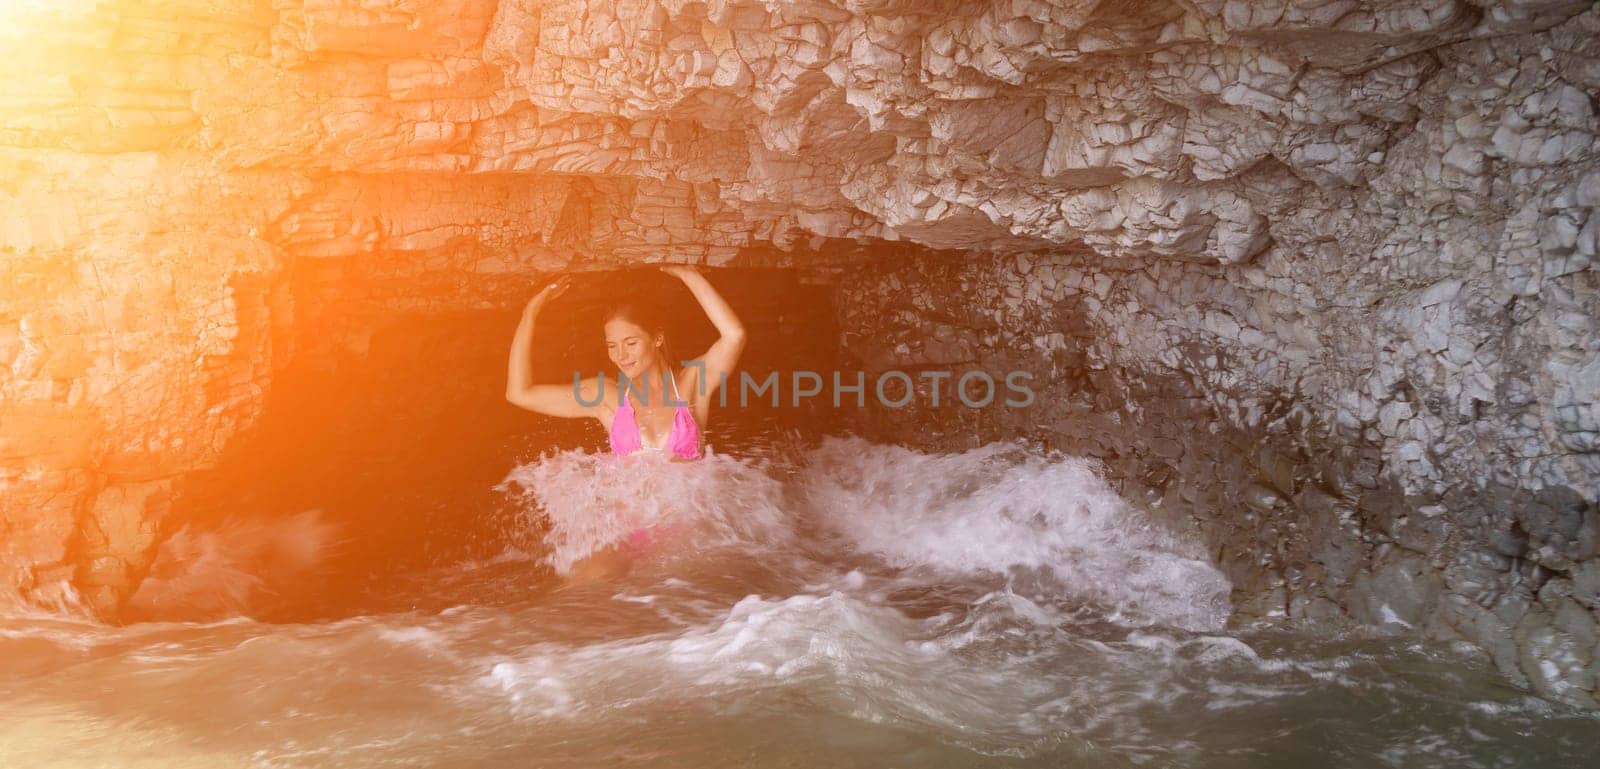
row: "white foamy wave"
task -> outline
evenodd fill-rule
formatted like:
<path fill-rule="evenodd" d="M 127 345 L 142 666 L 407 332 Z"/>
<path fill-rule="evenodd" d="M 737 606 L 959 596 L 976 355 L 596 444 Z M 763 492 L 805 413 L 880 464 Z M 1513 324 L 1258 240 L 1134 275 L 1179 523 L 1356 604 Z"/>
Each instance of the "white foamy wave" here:
<path fill-rule="evenodd" d="M 993 444 L 961 453 L 930 454 L 853 439 L 828 439 L 812 454 L 802 485 L 812 515 L 859 551 L 875 555 L 896 568 L 926 567 L 948 572 L 1005 574 L 1034 569 L 1050 575 L 1067 595 L 1096 604 L 1114 620 L 1135 624 L 1156 623 L 1196 630 L 1220 629 L 1228 614 L 1229 581 L 1210 563 L 1198 542 L 1177 536 L 1117 495 L 1087 460 L 1042 455 L 1011 444 Z"/>
<path fill-rule="evenodd" d="M 681 541 L 699 548 L 730 544 L 774 542 L 788 537 L 780 484 L 756 465 L 716 454 L 694 462 L 673 462 L 648 454 L 625 457 L 578 451 L 559 452 L 513 469 L 499 488 L 520 497 L 525 514 L 548 525 L 546 562 L 562 574 L 569 573 L 574 563 L 595 552 L 623 541 L 633 532 L 650 527 L 684 527 L 693 532 Z"/>
<path fill-rule="evenodd" d="M 917 724 L 955 734 L 1025 738 L 1045 731 L 1029 713 L 1030 705 L 1049 695 L 1049 688 L 1036 673 L 1022 671 L 1033 663 L 1027 659 L 976 664 L 961 650 L 952 651 L 933 641 L 944 631 L 947 618 L 912 619 L 892 608 L 836 592 L 771 599 L 751 594 L 733 605 L 724 617 L 673 635 L 657 635 L 582 646 L 552 643 L 529 646 L 518 657 L 495 660 L 476 683 L 506 699 L 514 716 L 525 718 L 572 718 L 659 698 L 753 696 L 779 687 L 804 689 L 816 706 L 868 721 Z"/>

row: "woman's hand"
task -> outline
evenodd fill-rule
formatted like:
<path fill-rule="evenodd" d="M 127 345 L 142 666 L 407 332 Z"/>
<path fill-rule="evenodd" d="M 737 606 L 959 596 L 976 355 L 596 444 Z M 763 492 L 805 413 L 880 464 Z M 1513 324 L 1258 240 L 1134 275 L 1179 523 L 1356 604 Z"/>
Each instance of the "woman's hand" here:
<path fill-rule="evenodd" d="M 672 264 L 664 264 L 659 267 L 662 271 L 679 279 L 686 281 L 702 275 L 697 267 L 692 265 Z"/>
<path fill-rule="evenodd" d="M 571 286 L 571 277 L 563 274 L 547 285 L 532 298 L 525 307 L 525 312 L 534 312 L 542 308 L 545 304 L 561 295 Z"/>

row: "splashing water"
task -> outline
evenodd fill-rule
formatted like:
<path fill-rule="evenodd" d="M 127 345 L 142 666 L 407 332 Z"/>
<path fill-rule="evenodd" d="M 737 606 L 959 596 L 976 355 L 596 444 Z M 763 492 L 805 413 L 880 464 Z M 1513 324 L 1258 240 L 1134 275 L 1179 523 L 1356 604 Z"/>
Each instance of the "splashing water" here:
<path fill-rule="evenodd" d="M 830 440 L 792 465 L 715 456 L 691 465 L 564 452 L 512 470 L 503 487 L 539 546 L 511 537 L 501 558 L 461 562 L 386 585 L 386 604 L 419 606 L 315 623 L 265 624 L 241 618 L 209 623 L 144 623 L 118 628 L 34 616 L 0 620 L 0 766 L 378 766 L 1129 766 L 1570 766 L 1596 750 L 1596 719 L 1516 692 L 1461 649 L 1362 637 L 1312 637 L 1285 630 L 1223 631 L 1228 585 L 1192 537 L 1117 497 L 1089 463 L 1000 444 L 957 454 L 927 454 L 852 440 Z M 558 587 L 574 563 L 654 526 L 685 531 L 640 551 L 625 578 Z"/>
<path fill-rule="evenodd" d="M 895 567 L 926 567 L 962 574 L 1003 574 L 1032 569 L 1048 573 L 1057 592 L 1097 603 L 1119 621 L 1156 622 L 1194 630 L 1219 629 L 1227 618 L 1230 584 L 1207 560 L 1196 542 L 1178 538 L 1135 510 L 1114 493 L 1088 460 L 1029 455 L 1018 447 L 998 444 L 956 455 L 929 455 L 895 447 L 866 448 L 858 442 L 836 440 L 825 443 L 815 456 L 807 497 L 829 527 L 845 536 L 849 547 L 876 555 Z"/>
<path fill-rule="evenodd" d="M 309 510 L 276 521 L 253 518 L 230 519 L 213 530 L 198 531 L 185 526 L 160 544 L 148 574 L 130 597 L 125 610 L 130 617 L 146 620 L 180 617 L 218 619 L 244 613 L 261 594 L 279 591 L 285 584 L 305 574 L 321 563 L 336 546 L 338 527 L 325 520 L 321 511 Z"/>
<path fill-rule="evenodd" d="M 673 525 L 694 531 L 687 544 L 701 549 L 740 543 L 772 545 L 788 537 L 780 485 L 756 466 L 713 454 L 695 462 L 674 462 L 646 453 L 623 460 L 612 455 L 566 452 L 515 469 L 500 487 L 522 498 L 530 514 L 549 522 L 545 542 L 549 551 L 544 560 L 560 574 L 568 574 L 573 563 L 600 550 L 623 543 L 638 530 Z M 531 517 L 527 525 L 538 528 L 539 521 Z"/>

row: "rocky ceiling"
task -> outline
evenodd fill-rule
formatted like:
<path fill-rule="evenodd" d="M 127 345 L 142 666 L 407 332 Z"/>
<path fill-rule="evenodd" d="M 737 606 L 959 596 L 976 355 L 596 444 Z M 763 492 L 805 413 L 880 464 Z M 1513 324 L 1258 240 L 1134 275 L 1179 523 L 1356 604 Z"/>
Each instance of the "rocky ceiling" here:
<path fill-rule="evenodd" d="M 17 252 L 65 249 L 137 211 L 152 230 L 214 229 L 219 213 L 234 224 L 233 250 L 323 258 L 384 251 L 420 254 L 418 262 L 479 272 L 551 269 L 579 259 L 686 259 L 725 264 L 748 246 L 796 247 L 820 238 L 904 240 L 938 248 L 1037 249 L 1085 246 L 1107 257 L 1246 262 L 1274 242 L 1266 215 L 1284 200 L 1362 185 L 1417 116 L 1416 91 L 1438 64 L 1431 50 L 1450 42 L 1551 26 L 1588 2 L 1220 2 L 1099 2 L 1095 0 L 776 2 L 385 0 L 70 2 L 14 8 L 10 44 L 25 53 L 0 64 L 0 141 L 9 160 L 4 244 Z M 1499 151 L 1560 152 L 1561 133 L 1547 130 L 1531 141 L 1492 143 Z"/>

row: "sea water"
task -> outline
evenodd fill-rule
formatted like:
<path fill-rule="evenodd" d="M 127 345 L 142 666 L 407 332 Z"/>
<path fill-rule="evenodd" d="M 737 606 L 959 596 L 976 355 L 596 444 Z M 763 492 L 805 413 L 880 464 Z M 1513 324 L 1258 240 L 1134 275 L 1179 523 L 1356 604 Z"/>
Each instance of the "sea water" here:
<path fill-rule="evenodd" d="M 12 612 L 0 620 L 0 767 L 664 767 L 1581 766 L 1600 753 L 1596 714 L 1552 704 L 1509 686 L 1470 648 L 1284 627 L 1228 628 L 1230 586 L 1183 523 L 1120 499 L 1091 462 L 1002 443 L 960 453 L 927 453 L 851 439 L 830 439 L 798 456 L 719 457 L 692 463 L 563 451 L 510 470 L 501 492 L 518 514 L 489 557 L 456 561 L 387 581 L 368 609 L 333 620 L 266 623 L 242 615 L 209 622 L 144 622 L 116 628 L 61 614 Z M 584 559 L 653 526 L 657 534 L 608 579 L 568 579 Z"/>

